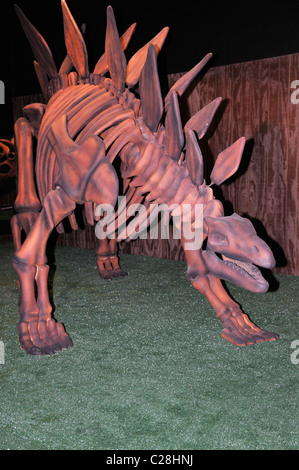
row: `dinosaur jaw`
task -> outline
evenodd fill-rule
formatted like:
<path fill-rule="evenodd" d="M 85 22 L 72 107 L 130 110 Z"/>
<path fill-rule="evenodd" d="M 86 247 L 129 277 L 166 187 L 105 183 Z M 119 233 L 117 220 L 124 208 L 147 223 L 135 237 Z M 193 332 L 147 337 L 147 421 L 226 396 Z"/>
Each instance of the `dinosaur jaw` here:
<path fill-rule="evenodd" d="M 263 277 L 259 269 L 254 264 L 247 262 L 243 262 L 225 257 L 223 254 L 221 260 L 214 252 L 207 250 L 202 252 L 204 260 L 211 274 L 215 275 L 217 278 L 233 282 L 235 284 L 250 291 L 257 293 L 263 293 L 267 291 L 269 287 L 268 282 Z"/>

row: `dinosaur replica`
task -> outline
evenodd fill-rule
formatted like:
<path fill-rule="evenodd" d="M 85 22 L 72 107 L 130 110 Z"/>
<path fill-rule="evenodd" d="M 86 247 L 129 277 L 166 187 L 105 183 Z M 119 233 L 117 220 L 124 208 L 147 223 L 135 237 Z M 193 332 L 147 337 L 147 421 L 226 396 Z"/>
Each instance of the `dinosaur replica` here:
<path fill-rule="evenodd" d="M 6 192 L 7 188 L 6 189 L 5 185 L 8 179 L 15 178 L 16 169 L 15 168 L 15 161 L 14 144 L 13 139 L 9 140 L 4 138 L 0 140 L 0 193 Z"/>
<path fill-rule="evenodd" d="M 199 144 L 206 132 L 221 101 L 219 97 L 200 110 L 182 127 L 179 109 L 179 98 L 212 56 L 208 54 L 192 69 L 178 80 L 163 100 L 157 70 L 157 57 L 169 30 L 165 28 L 143 47 L 127 62 L 124 52 L 135 28 L 135 23 L 119 38 L 112 7 L 108 6 L 105 51 L 96 64 L 93 73 L 89 72 L 87 49 L 82 33 L 73 18 L 66 3 L 61 0 L 67 55 L 58 72 L 48 44 L 17 6 L 16 11 L 35 56 L 34 66 L 47 104 L 34 103 L 23 108 L 23 116 L 15 122 L 15 140 L 18 157 L 18 191 L 14 207 L 16 212 L 11 221 L 15 250 L 13 265 L 18 275 L 20 320 L 18 326 L 20 346 L 32 355 L 51 354 L 73 345 L 62 324 L 53 319 L 47 288 L 48 270 L 46 251 L 48 238 L 55 228 L 60 234 L 64 229 L 62 221 L 67 218 L 74 231 L 78 228 L 75 212 L 76 205 L 84 205 L 87 223 L 95 225 L 97 207 L 102 204 L 116 205 L 121 181 L 127 207 L 134 203 L 144 203 L 148 220 L 155 204 L 175 205 L 172 215 L 185 205 L 189 207 L 189 215 L 193 229 L 198 225 L 195 208 L 198 203 L 203 207 L 203 239 L 206 247 L 189 248 L 183 233 L 181 239 L 187 262 L 187 277 L 195 288 L 207 298 L 223 325 L 222 337 L 239 346 L 277 339 L 278 335 L 258 328 L 232 299 L 220 280 L 228 280 L 253 292 L 267 292 L 269 285 L 255 265 L 270 269 L 275 265 L 273 254 L 265 242 L 259 238 L 251 222 L 235 214 L 225 217 L 223 206 L 213 195 L 213 185 L 220 185 L 237 171 L 243 153 L 245 138 L 241 138 L 219 154 L 207 185 L 203 175 L 203 158 Z M 117 254 L 118 237 L 107 237 L 97 241 L 96 258 L 100 277 L 112 279 L 126 275 L 119 265 Z M 121 162 L 119 178 L 112 162 L 119 156 Z M 126 238 L 129 240 L 136 223 L 133 218 L 129 225 Z M 37 139 L 36 158 L 33 154 L 33 138 Z M 120 206 L 114 215 L 116 219 L 123 214 Z M 22 232 L 27 236 L 22 243 Z M 107 234 L 112 233 L 108 225 Z"/>

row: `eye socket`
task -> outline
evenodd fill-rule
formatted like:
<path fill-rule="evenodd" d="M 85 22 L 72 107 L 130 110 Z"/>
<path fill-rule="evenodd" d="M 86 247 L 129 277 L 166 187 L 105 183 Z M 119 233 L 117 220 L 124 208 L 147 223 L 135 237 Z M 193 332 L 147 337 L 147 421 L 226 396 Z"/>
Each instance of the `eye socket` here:
<path fill-rule="evenodd" d="M 217 232 L 215 232 L 208 238 L 210 238 L 210 242 L 216 245 L 227 246 L 228 246 L 229 242 L 225 235 L 222 234 Z"/>

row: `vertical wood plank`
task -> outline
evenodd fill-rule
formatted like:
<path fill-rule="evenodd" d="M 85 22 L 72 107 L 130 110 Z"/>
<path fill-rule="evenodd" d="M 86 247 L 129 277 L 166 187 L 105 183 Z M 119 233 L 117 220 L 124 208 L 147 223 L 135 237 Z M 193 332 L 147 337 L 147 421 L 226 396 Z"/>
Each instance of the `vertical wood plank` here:
<path fill-rule="evenodd" d="M 247 141 L 239 171 L 227 183 L 223 184 L 219 193 L 224 200 L 228 212 L 234 211 L 251 219 L 261 234 L 265 236 L 276 253 L 279 263 L 275 271 L 299 276 L 299 104 L 291 103 L 291 82 L 299 79 L 299 53 L 290 55 L 212 68 L 193 83 L 180 100 L 180 106 L 183 124 L 196 112 L 218 96 L 222 97 L 223 101 L 205 138 L 200 144 L 202 148 L 205 162 L 205 177 L 208 178 L 217 155 L 241 136 L 245 136 Z M 130 243 L 121 242 L 119 252 L 183 260 L 184 254 L 179 240 L 152 240 L 148 238 L 144 240 L 138 239 Z M 86 229 L 60 235 L 59 243 L 71 246 L 95 248 L 94 227 L 87 226 Z M 43 97 L 39 96 L 19 97 L 14 101 L 14 115 L 19 118 L 22 106 L 34 101 L 41 101 Z M 169 87 L 184 74 L 168 75 Z M 282 263 L 285 256 L 286 263 Z"/>

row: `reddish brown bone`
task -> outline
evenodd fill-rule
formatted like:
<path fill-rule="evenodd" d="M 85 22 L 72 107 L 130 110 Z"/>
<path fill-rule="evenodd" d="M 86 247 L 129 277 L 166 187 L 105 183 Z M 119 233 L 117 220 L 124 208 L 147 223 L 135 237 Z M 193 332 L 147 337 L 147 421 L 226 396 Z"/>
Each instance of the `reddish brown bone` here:
<path fill-rule="evenodd" d="M 15 9 L 23 28 L 26 35 L 28 39 L 34 54 L 37 61 L 40 65 L 43 68 L 50 78 L 57 77 L 57 71 L 55 63 L 51 52 L 48 45 L 44 39 L 36 29 L 28 20 L 20 9 L 16 4 Z"/>
<path fill-rule="evenodd" d="M 113 11 L 110 5 L 107 9 L 107 24 L 106 39 L 105 48 L 106 58 L 111 77 L 114 85 L 120 92 L 123 92 L 125 88 L 126 68 L 127 63 L 119 37 Z"/>
<path fill-rule="evenodd" d="M 47 105 L 33 104 L 24 109 L 24 116 L 17 121 L 15 127 L 16 148 L 18 156 L 18 192 L 15 204 L 16 212 L 11 222 L 16 251 L 13 262 L 19 281 L 20 296 L 18 329 L 21 347 L 31 355 L 51 354 L 71 346 L 72 342 L 61 323 L 54 321 L 49 300 L 47 281 L 49 268 L 46 257 L 47 240 L 55 228 L 59 233 L 63 231 L 63 221 L 66 217 L 75 231 L 78 227 L 75 210 L 78 203 L 84 205 L 87 223 L 107 223 L 105 237 L 96 241 L 96 261 L 100 277 L 106 279 L 119 278 L 127 274 L 119 266 L 116 241 L 133 239 L 150 224 L 162 209 L 173 216 L 174 227 L 180 230 L 187 263 L 187 277 L 195 288 L 207 299 L 223 324 L 222 337 L 239 346 L 277 339 L 277 334 L 259 329 L 229 296 L 221 280 L 227 280 L 256 293 L 267 291 L 268 284 L 256 266 L 271 269 L 275 263 L 271 250 L 258 236 L 249 220 L 236 215 L 225 216 L 222 204 L 214 198 L 212 186 L 221 184 L 238 170 L 246 139 L 242 137 L 219 154 L 210 177 L 211 185 L 207 187 L 204 177 L 203 158 L 198 142 L 206 133 L 221 102 L 221 98 L 216 98 L 190 118 L 183 130 L 180 115 L 178 99 L 212 56 L 208 54 L 191 70 L 177 81 L 163 100 L 157 69 L 157 56 L 167 35 L 168 27 L 164 29 L 136 53 L 127 64 L 124 52 L 135 26 L 130 27 L 120 39 L 112 8 L 108 6 L 105 52 L 97 63 L 93 74 L 89 73 L 87 49 L 82 35 L 64 0 L 62 0 L 65 42 L 68 55 L 58 74 L 51 52 L 45 41 L 17 7 L 17 12 L 36 59 L 35 69 L 46 100 L 51 97 Z M 124 193 L 128 199 L 119 203 L 117 212 L 106 218 L 103 213 L 116 204 L 118 193 L 118 178 L 112 164 L 119 155 L 121 162 L 120 167 Z M 139 82 L 140 101 L 127 87 L 135 86 Z M 146 210 L 132 217 L 132 212 L 142 202 Z M 37 138 L 36 164 L 34 169 L 33 138 Z M 185 234 L 183 227 L 187 220 L 192 230 Z M 202 233 L 206 248 L 202 249 L 202 239 L 197 239 L 198 232 Z M 203 208 L 203 220 L 199 217 L 198 207 Z M 22 231 L 27 236 L 22 244 Z M 72 65 L 77 71 L 70 72 Z M 109 70 L 110 78 L 104 76 Z"/>
<path fill-rule="evenodd" d="M 68 8 L 65 1 L 63 0 L 61 1 L 63 15 L 64 27 L 65 42 L 68 54 L 73 64 L 81 77 L 84 78 L 89 75 L 88 63 L 88 59 L 86 47 L 83 37 Z"/>
<path fill-rule="evenodd" d="M 141 73 L 139 83 L 144 121 L 147 126 L 152 132 L 156 131 L 163 112 L 163 104 L 157 68 L 155 45 L 150 44 L 148 48 L 148 53 L 146 61 Z"/>
<path fill-rule="evenodd" d="M 158 55 L 163 45 L 169 31 L 169 27 L 165 27 L 150 41 L 138 51 L 136 53 L 130 60 L 128 63 L 127 70 L 126 83 L 129 87 L 133 87 L 138 81 L 142 70 L 146 60 L 149 46 L 152 44 L 155 46 L 156 54 Z"/>
<path fill-rule="evenodd" d="M 120 43 L 123 50 L 127 50 L 126 49 L 134 32 L 136 27 L 136 23 L 133 23 L 127 30 L 120 38 Z M 104 53 L 100 58 L 97 63 L 94 69 L 94 73 L 97 74 L 104 75 L 109 69 L 107 62 L 106 53 Z"/>
<path fill-rule="evenodd" d="M 41 205 L 36 193 L 35 185 L 34 181 L 33 160 L 32 135 L 32 129 L 28 121 L 24 118 L 19 118 L 15 125 L 15 136 L 16 146 L 18 150 L 18 159 L 19 163 L 18 174 L 18 194 L 14 204 L 14 206 L 17 212 L 32 212 L 30 211 L 39 212 Z"/>

